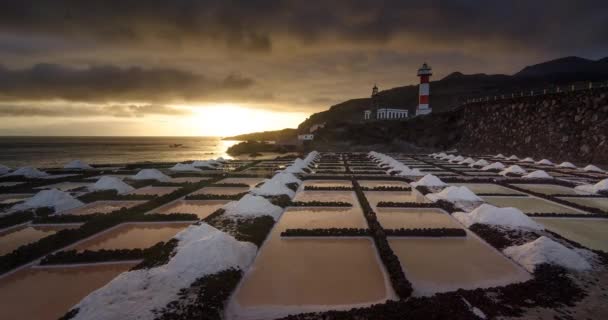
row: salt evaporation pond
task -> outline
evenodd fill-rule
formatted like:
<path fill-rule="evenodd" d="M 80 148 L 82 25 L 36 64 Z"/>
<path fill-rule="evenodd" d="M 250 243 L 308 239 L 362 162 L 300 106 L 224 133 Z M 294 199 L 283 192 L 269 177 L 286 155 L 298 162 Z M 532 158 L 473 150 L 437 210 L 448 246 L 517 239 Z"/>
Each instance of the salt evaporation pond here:
<path fill-rule="evenodd" d="M 534 197 L 524 197 L 490 196 L 483 196 L 482 199 L 492 205 L 499 207 L 515 207 L 525 213 L 539 213 L 576 214 L 587 214 L 587 212 L 577 210 L 573 208 L 566 207 L 546 200 Z"/>
<path fill-rule="evenodd" d="M 413 208 L 378 208 L 376 211 L 377 218 L 384 229 L 415 228 L 461 228 L 463 227 L 448 214 L 439 209 Z"/>
<path fill-rule="evenodd" d="M 0 233 L 0 255 L 8 254 L 19 247 L 36 241 L 45 237 L 56 233 L 61 230 L 75 228 L 75 226 L 30 226 L 23 226 L 10 229 Z"/>
<path fill-rule="evenodd" d="M 293 200 L 296 201 L 302 201 L 307 202 L 311 201 L 332 202 L 345 202 L 353 204 L 356 203 L 355 193 L 351 191 L 301 191 L 296 194 Z"/>
<path fill-rule="evenodd" d="M 178 200 L 162 207 L 156 210 L 154 213 L 165 214 L 179 213 L 183 213 L 196 214 L 199 219 L 204 219 L 222 207 L 230 201 L 227 200 Z"/>
<path fill-rule="evenodd" d="M 462 186 L 466 187 L 474 193 L 478 194 L 483 193 L 508 194 L 513 194 L 522 195 L 522 193 L 518 191 L 504 187 L 499 185 L 487 183 L 449 183 L 449 185 L 454 186 Z"/>
<path fill-rule="evenodd" d="M 117 264 L 92 265 L 73 267 L 46 267 L 26 268 L 0 279 L 0 319 L 19 319 L 54 320 L 64 315 L 73 306 L 90 293 L 106 284 L 119 274 L 133 267 L 134 263 L 121 263 Z"/>
<path fill-rule="evenodd" d="M 123 208 L 130 208 L 146 202 L 144 201 L 107 201 L 96 201 L 74 209 L 72 209 L 62 212 L 62 215 L 86 215 L 98 213 L 105 214 L 119 210 Z"/>
<path fill-rule="evenodd" d="M 352 182 L 349 180 L 306 180 L 302 183 L 304 187 L 308 186 L 321 187 L 347 187 L 352 188 Z"/>
<path fill-rule="evenodd" d="M 197 183 L 202 181 L 211 179 L 211 177 L 174 177 L 176 178 L 171 178 L 170 182 L 173 183 Z"/>
<path fill-rule="evenodd" d="M 563 198 L 557 197 L 563 200 L 584 206 L 596 208 L 604 211 L 608 212 L 608 198 L 597 198 L 575 197 L 561 197 Z"/>
<path fill-rule="evenodd" d="M 172 187 L 152 186 L 148 186 L 138 189 L 134 190 L 128 193 L 128 194 L 137 195 L 150 195 L 161 196 L 172 193 L 173 192 L 179 189 L 179 187 Z"/>
<path fill-rule="evenodd" d="M 281 218 L 281 223 L 277 228 L 284 226 L 289 226 L 289 228 L 300 228 L 304 229 L 325 228 L 369 228 L 361 210 L 358 206 L 350 208 L 330 208 L 326 207 L 318 208 L 311 207 L 303 208 L 298 208 L 292 207 L 287 209 Z"/>
<path fill-rule="evenodd" d="M 190 223 L 130 223 L 124 224 L 86 240 L 73 247 L 73 249 L 82 251 L 86 250 L 115 249 L 134 249 L 139 248 L 141 249 L 148 248 L 161 241 L 167 241 L 180 231 L 187 227 Z"/>
<path fill-rule="evenodd" d="M 399 238 L 393 237 L 389 238 L 389 244 L 399 259 L 407 278 L 412 282 L 415 296 L 425 296 L 440 292 L 454 291 L 461 288 L 466 289 L 482 288 L 507 285 L 512 283 L 526 281 L 531 278 L 530 274 L 526 271 L 467 231 L 467 237 L 459 238 Z"/>
<path fill-rule="evenodd" d="M 559 234 L 567 239 L 575 241 L 588 248 L 608 252 L 608 231 L 608 219 L 568 218 L 534 218 L 535 221 L 542 224 L 548 229 Z"/>
<path fill-rule="evenodd" d="M 61 183 L 57 183 L 40 187 L 34 188 L 37 189 L 57 189 L 63 191 L 68 191 L 79 188 L 86 187 L 90 186 L 93 183 L 81 182 L 59 182 Z"/>
<path fill-rule="evenodd" d="M 232 319 L 265 319 L 305 310 L 327 310 L 361 304 L 367 305 L 384 301 L 392 295 L 378 260 L 375 246 L 370 238 L 347 238 L 281 239 L 278 230 L 290 227 L 288 224 L 274 229 L 258 255 L 252 267 L 244 278 L 233 296 L 229 313 L 233 313 Z"/>
<path fill-rule="evenodd" d="M 512 184 L 514 186 L 531 191 L 548 195 L 561 194 L 573 195 L 580 194 L 585 194 L 584 192 L 580 192 L 575 190 L 575 189 L 559 185 L 543 184 Z"/>
<path fill-rule="evenodd" d="M 416 190 L 410 191 L 365 191 L 364 193 L 371 206 L 376 207 L 379 202 L 409 202 L 424 203 L 429 201 L 425 197 Z"/>
<path fill-rule="evenodd" d="M 247 192 L 249 191 L 249 187 L 205 187 L 191 194 L 191 195 L 208 194 L 229 195 L 235 195 Z"/>
<path fill-rule="evenodd" d="M 255 186 L 264 181 L 264 178 L 260 177 L 240 177 L 238 178 L 226 178 L 219 181 L 218 184 L 247 184 L 251 188 L 255 187 Z"/>
<path fill-rule="evenodd" d="M 402 187 L 404 188 L 409 187 L 409 184 L 405 182 L 401 181 L 395 181 L 385 180 L 387 181 L 379 180 L 358 180 L 359 185 L 362 187 L 370 188 L 383 187 Z"/>
<path fill-rule="evenodd" d="M 33 194 L 0 194 L 0 204 L 11 204 L 19 202 L 27 199 L 33 196 Z"/>

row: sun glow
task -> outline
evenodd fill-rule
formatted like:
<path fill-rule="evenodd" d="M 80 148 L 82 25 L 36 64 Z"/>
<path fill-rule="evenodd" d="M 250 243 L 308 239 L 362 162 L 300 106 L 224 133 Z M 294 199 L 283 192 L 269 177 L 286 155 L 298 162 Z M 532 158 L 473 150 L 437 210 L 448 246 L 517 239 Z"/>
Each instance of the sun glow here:
<path fill-rule="evenodd" d="M 229 136 L 260 131 L 275 130 L 286 128 L 294 128 L 309 115 L 301 112 L 281 112 L 261 109 L 233 104 L 212 104 L 214 105 L 192 106 L 180 106 L 186 108 L 191 108 L 193 114 L 185 119 L 186 125 L 192 129 L 192 135 L 211 136 Z"/>

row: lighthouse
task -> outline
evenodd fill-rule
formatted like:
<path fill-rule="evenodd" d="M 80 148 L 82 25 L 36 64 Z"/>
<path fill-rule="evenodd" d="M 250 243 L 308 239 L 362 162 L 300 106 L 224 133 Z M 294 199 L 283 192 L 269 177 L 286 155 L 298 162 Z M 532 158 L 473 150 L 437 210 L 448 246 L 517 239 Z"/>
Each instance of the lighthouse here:
<path fill-rule="evenodd" d="M 430 65 L 429 67 L 426 62 L 418 70 L 417 74 L 420 78 L 419 93 L 419 104 L 416 110 L 416 115 L 423 115 L 431 113 L 432 110 L 429 105 L 429 96 L 430 92 L 429 83 L 429 79 L 432 74 Z"/>

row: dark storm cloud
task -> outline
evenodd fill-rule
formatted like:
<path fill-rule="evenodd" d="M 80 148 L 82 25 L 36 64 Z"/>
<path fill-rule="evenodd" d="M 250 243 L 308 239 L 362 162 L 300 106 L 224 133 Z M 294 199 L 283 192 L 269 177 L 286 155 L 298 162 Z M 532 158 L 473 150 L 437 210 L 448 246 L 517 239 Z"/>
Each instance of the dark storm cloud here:
<path fill-rule="evenodd" d="M 191 114 L 191 111 L 163 105 L 111 105 L 103 106 L 81 105 L 62 105 L 42 106 L 22 105 L 0 104 L 0 117 L 64 117 L 69 118 L 74 117 L 107 116 L 124 118 L 141 117 L 149 115 L 180 116 Z"/>
<path fill-rule="evenodd" d="M 220 80 L 211 80 L 199 75 L 184 71 L 172 69 L 146 69 L 137 67 L 123 68 L 112 66 L 97 66 L 80 69 L 66 67 L 54 64 L 39 64 L 30 68 L 13 70 L 0 65 L 0 99 L 5 101 L 24 100 L 37 100 L 58 99 L 74 101 L 177 101 L 191 99 L 200 99 L 246 89 L 254 84 L 254 80 L 232 74 Z"/>
<path fill-rule="evenodd" d="M 416 1 L 393 0 L 385 1 L 361 0 L 346 1 L 250 0 L 233 1 L 177 0 L 173 1 L 157 0 L 140 1 L 136 0 L 105 1 L 99 0 L 60 0 L 46 1 L 4 0 L 0 16 L 0 31 L 28 34 L 41 34 L 64 37 L 92 38 L 126 46 L 149 41 L 174 45 L 220 43 L 229 48 L 266 52 L 273 48 L 273 43 L 283 36 L 306 44 L 319 46 L 337 41 L 353 44 L 370 42 L 377 43 L 409 34 L 421 42 L 501 41 L 540 48 L 565 49 L 570 46 L 584 44 L 588 47 L 604 47 L 608 39 L 608 6 L 605 1 L 546 0 L 542 1 L 477 1 L 465 0 L 443 1 L 436 0 Z"/>

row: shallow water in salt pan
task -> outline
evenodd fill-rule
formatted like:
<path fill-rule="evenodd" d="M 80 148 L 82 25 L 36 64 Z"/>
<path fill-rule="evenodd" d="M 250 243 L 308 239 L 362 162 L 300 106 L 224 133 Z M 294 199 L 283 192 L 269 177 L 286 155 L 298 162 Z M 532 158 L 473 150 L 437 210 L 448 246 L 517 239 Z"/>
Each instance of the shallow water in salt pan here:
<path fill-rule="evenodd" d="M 321 239 L 280 239 L 277 227 L 262 248 L 249 272 L 242 281 L 232 299 L 241 307 L 239 313 L 244 316 L 249 312 L 248 308 L 269 308 L 276 313 L 276 307 L 288 307 L 297 308 L 312 307 L 318 310 L 331 309 L 338 305 L 375 303 L 387 299 L 387 290 L 384 277 L 380 267 L 372 240 L 367 238 Z"/>
<path fill-rule="evenodd" d="M 277 228 L 282 228 L 286 226 L 290 228 L 301 228 L 305 229 L 324 228 L 368 228 L 367 224 L 360 207 L 346 208 L 315 208 L 311 207 L 305 208 L 296 208 L 292 207 L 287 209 L 281 218 L 281 223 Z"/>
<path fill-rule="evenodd" d="M 206 194 L 230 195 L 234 195 L 250 191 L 248 187 L 205 187 L 191 194 L 191 195 Z"/>
<path fill-rule="evenodd" d="M 577 204 L 589 207 L 592 207 L 600 209 L 604 211 L 608 212 L 608 198 L 588 198 L 580 197 L 582 198 L 572 197 L 562 197 L 564 198 L 560 198 L 560 199 Z"/>
<path fill-rule="evenodd" d="M 145 203 L 145 201 L 98 201 L 91 203 L 87 204 L 81 207 L 65 211 L 61 213 L 62 215 L 66 214 L 73 215 L 87 215 L 91 214 L 100 213 L 104 214 L 119 210 L 123 208 L 130 208 L 140 204 Z"/>
<path fill-rule="evenodd" d="M 377 218 L 384 229 L 414 228 L 462 228 L 462 226 L 446 213 L 438 209 L 412 208 L 378 208 L 376 212 Z"/>
<path fill-rule="evenodd" d="M 586 194 L 576 190 L 572 188 L 567 187 L 558 185 L 544 184 L 513 184 L 513 186 L 539 193 L 548 195 L 559 194 L 567 194 L 571 195 L 582 194 Z"/>
<path fill-rule="evenodd" d="M 140 195 L 151 195 L 162 196 L 173 192 L 179 189 L 179 187 L 171 187 L 151 186 L 147 186 L 130 192 L 127 194 Z"/>
<path fill-rule="evenodd" d="M 304 201 L 306 202 L 311 201 L 334 202 L 345 202 L 353 204 L 357 204 L 354 192 L 350 191 L 301 191 L 296 194 L 293 200 L 296 201 Z"/>
<path fill-rule="evenodd" d="M 72 228 L 75 226 L 24 226 L 22 227 L 14 228 L 0 233 L 0 256 L 11 252 L 21 246 L 27 244 L 32 243 L 40 239 L 53 234 L 61 230 Z"/>
<path fill-rule="evenodd" d="M 33 194 L 0 194 L 0 204 L 10 204 L 22 201 L 29 198 L 33 196 Z"/>
<path fill-rule="evenodd" d="M 169 240 L 180 231 L 187 227 L 190 223 L 168 223 L 158 224 L 154 223 L 146 224 L 143 223 L 139 224 L 123 224 L 107 232 L 101 234 L 76 245 L 73 249 L 80 250 L 120 249 L 148 248 L 159 242 Z"/>
<path fill-rule="evenodd" d="M 364 193 L 371 206 L 375 208 L 378 203 L 383 201 L 386 202 L 412 202 L 423 203 L 428 202 L 423 195 L 415 190 L 410 191 L 365 191 Z"/>
<path fill-rule="evenodd" d="M 122 264 L 98 265 L 71 267 L 45 268 L 29 268 L 18 271 L 0 280 L 0 319 L 19 319 L 54 320 L 64 315 L 74 305 L 87 295 L 110 281 L 119 274 L 132 268 L 134 263 L 120 263 Z"/>
<path fill-rule="evenodd" d="M 83 187 L 87 187 L 91 185 L 93 183 L 79 182 L 59 182 L 61 183 L 57 183 L 40 187 L 34 188 L 37 189 L 57 189 L 63 191 L 68 191 L 79 188 Z"/>
<path fill-rule="evenodd" d="M 180 213 L 185 213 L 196 214 L 199 219 L 203 219 L 222 207 L 230 201 L 224 200 L 180 200 L 164 206 L 155 211 L 155 213 L 163 214 Z"/>
<path fill-rule="evenodd" d="M 479 288 L 503 285 L 529 280 L 531 275 L 513 263 L 507 258 L 479 240 L 469 232 L 466 238 L 389 238 L 389 244 L 399 259 L 407 277 L 412 282 L 414 289 L 414 296 L 429 295 L 439 292 L 453 291 L 460 288 L 467 289 Z"/>
<path fill-rule="evenodd" d="M 562 214 L 567 213 L 587 213 L 573 208 L 566 207 L 543 199 L 532 197 L 514 197 L 492 196 L 483 196 L 483 200 L 495 206 L 502 207 L 514 207 L 519 209 L 525 213 L 558 213 Z"/>
<path fill-rule="evenodd" d="M 600 250 L 608 252 L 608 219 L 594 219 L 556 218 L 535 218 L 534 220 L 539 223 L 543 224 L 546 228 L 559 234 L 570 240 L 575 241 L 591 249 Z"/>

